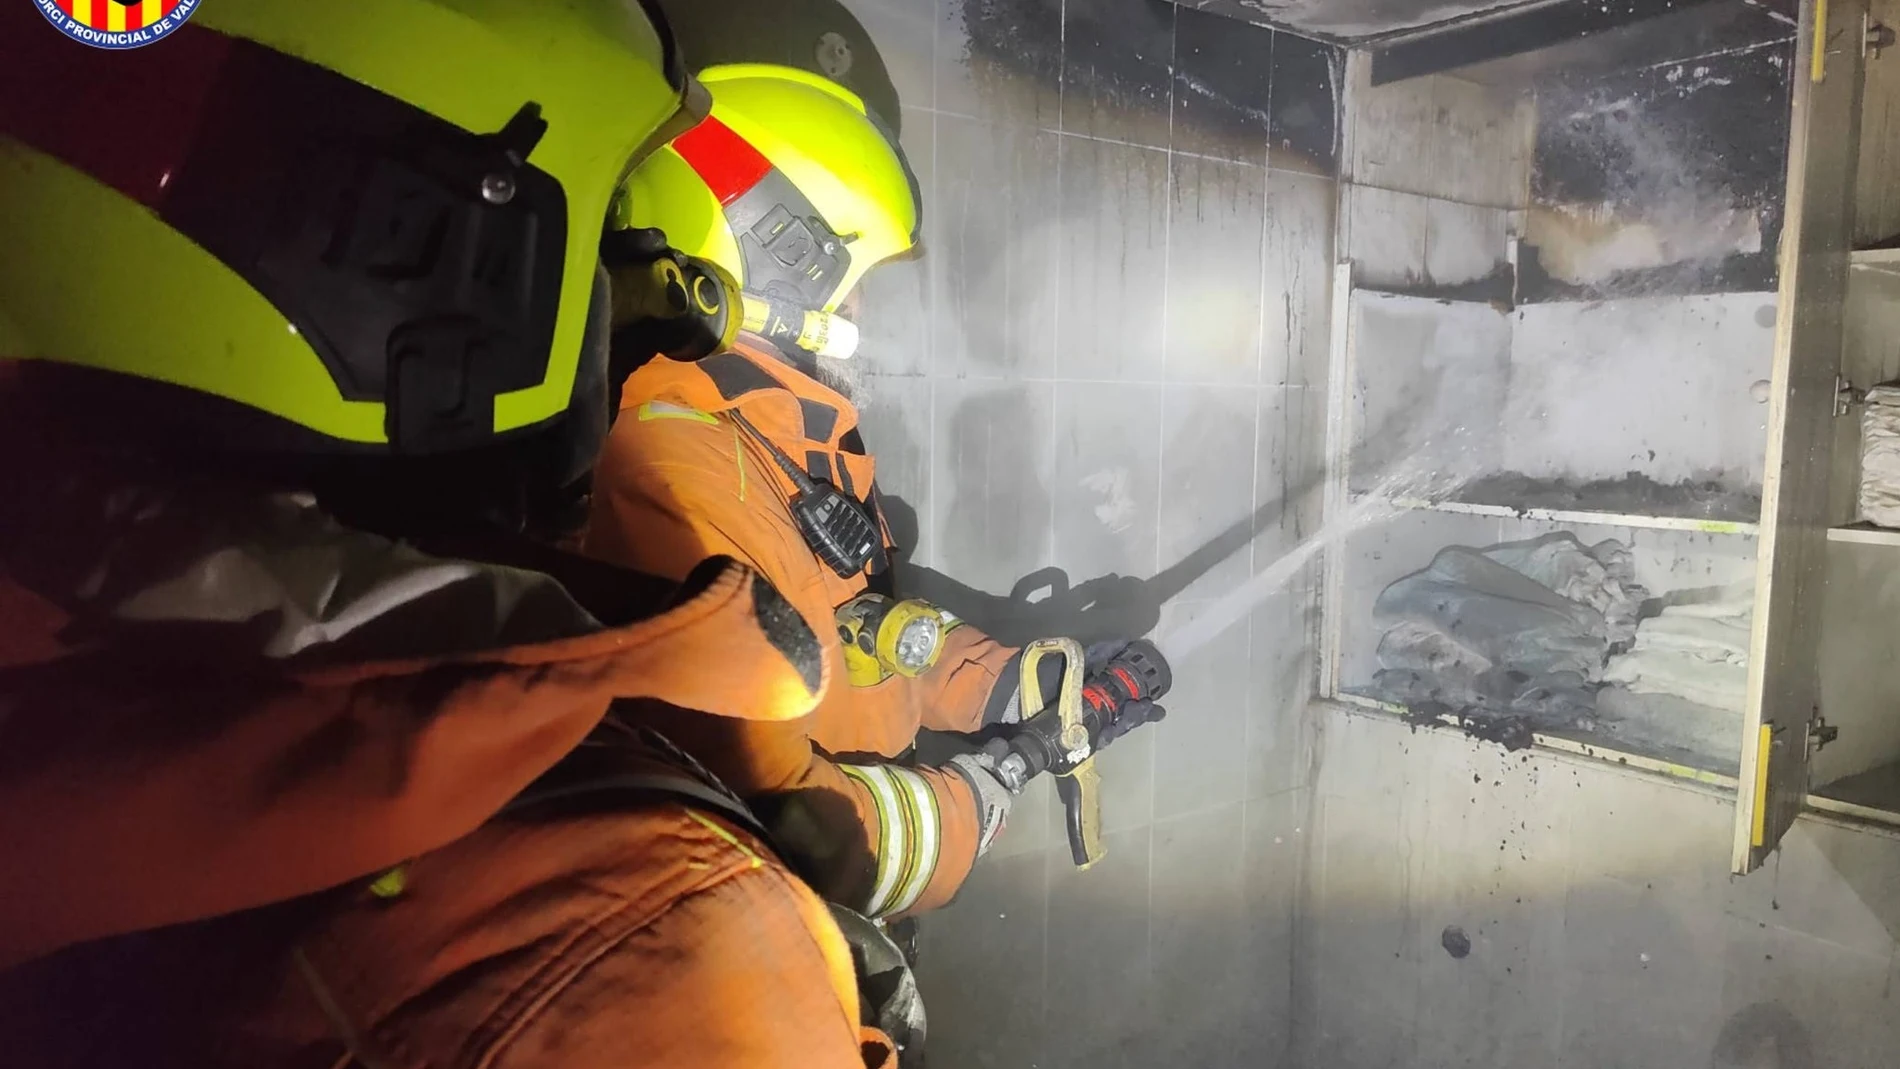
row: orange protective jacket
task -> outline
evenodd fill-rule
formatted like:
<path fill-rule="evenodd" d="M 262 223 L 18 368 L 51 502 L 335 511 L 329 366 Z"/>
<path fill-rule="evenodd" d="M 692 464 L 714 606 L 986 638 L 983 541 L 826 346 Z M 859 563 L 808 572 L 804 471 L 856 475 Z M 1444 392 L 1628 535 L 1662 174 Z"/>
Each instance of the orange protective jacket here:
<path fill-rule="evenodd" d="M 711 561 L 681 585 L 550 552 L 532 568 L 434 556 L 335 526 L 304 501 L 155 476 L 124 453 L 96 463 L 58 447 L 59 415 L 6 404 L 9 369 L 0 368 L 0 738 L 0 1045 L 8 1065 L 285 1066 L 854 1066 L 887 1062 L 889 1043 L 864 1024 L 848 949 L 822 902 L 738 822 L 672 799 L 504 813 L 512 799 L 568 760 L 619 699 L 633 723 L 668 703 L 739 720 L 807 716 L 827 681 L 813 638 L 781 597 L 744 564 Z M 628 743 L 628 769 L 679 772 L 672 753 Z"/>
<path fill-rule="evenodd" d="M 953 732 L 976 731 L 1018 653 L 965 624 L 949 630 L 937 666 L 917 678 L 893 676 L 872 687 L 849 687 L 834 609 L 867 590 L 869 575 L 841 578 L 808 547 L 788 507 L 797 489 L 765 446 L 730 417 L 735 411 L 797 464 L 875 510 L 874 461 L 863 447 L 852 402 L 779 358 L 764 342 L 747 338 L 736 350 L 690 364 L 659 358 L 636 370 L 624 386 L 621 411 L 595 473 L 594 504 L 584 545 L 586 553 L 652 574 L 677 578 L 709 555 L 729 556 L 755 567 L 784 593 L 820 638 L 833 685 L 806 723 L 714 723 L 723 736 L 692 748 L 715 756 L 713 770 L 773 816 L 787 799 L 796 812 L 775 823 L 808 863 L 807 875 L 830 898 L 875 916 L 923 911 L 950 901 L 978 854 L 980 825 L 973 789 L 956 771 L 893 762 L 913 746 L 919 728 Z"/>

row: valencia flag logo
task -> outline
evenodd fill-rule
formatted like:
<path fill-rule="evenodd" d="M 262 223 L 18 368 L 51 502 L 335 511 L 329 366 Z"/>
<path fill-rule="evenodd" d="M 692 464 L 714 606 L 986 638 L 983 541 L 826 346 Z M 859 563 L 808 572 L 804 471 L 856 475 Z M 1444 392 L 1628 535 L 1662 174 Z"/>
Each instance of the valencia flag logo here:
<path fill-rule="evenodd" d="M 201 0 L 23 0 L 33 3 L 52 24 L 74 40 L 99 48 L 118 50 L 140 47 L 158 41 L 184 24 L 200 5 Z"/>

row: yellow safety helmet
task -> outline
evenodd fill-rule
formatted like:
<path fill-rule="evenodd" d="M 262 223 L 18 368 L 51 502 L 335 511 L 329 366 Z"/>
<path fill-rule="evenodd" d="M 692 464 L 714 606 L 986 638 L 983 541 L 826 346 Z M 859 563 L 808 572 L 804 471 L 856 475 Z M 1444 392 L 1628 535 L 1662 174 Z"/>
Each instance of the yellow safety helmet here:
<path fill-rule="evenodd" d="M 617 202 L 616 226 L 661 228 L 680 250 L 716 262 L 734 275 L 745 291 L 783 307 L 832 313 L 871 267 L 914 248 L 921 218 L 917 180 L 896 140 L 856 95 L 823 77 L 794 68 L 765 64 L 735 64 L 705 68 L 698 77 L 712 96 L 711 116 L 636 167 Z"/>
<path fill-rule="evenodd" d="M 581 357 L 605 312 L 599 248 L 612 199 L 635 163 L 701 118 L 705 97 L 694 88 L 649 0 L 327 0 L 203 0 L 186 24 L 145 48 L 103 52 L 66 39 L 27 2 L 0 7 L 0 356 L 57 361 L 184 387 L 261 413 L 294 449 L 418 455 L 457 453 L 561 420 L 581 391 L 604 396 L 605 358 Z"/>

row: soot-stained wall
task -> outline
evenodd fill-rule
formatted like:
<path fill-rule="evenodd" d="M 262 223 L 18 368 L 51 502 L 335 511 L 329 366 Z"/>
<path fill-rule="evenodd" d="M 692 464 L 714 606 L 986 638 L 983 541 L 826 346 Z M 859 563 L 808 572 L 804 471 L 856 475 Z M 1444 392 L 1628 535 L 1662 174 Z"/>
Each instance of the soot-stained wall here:
<path fill-rule="evenodd" d="M 1775 252 L 1782 224 L 1793 42 L 1784 40 L 1621 72 L 1541 81 L 1537 87 L 1537 134 L 1520 299 L 1586 300 L 1609 296 L 1772 290 L 1775 284 Z"/>
<path fill-rule="evenodd" d="M 920 176 L 925 214 L 919 254 L 872 273 L 860 297 L 865 436 L 909 553 L 899 583 L 1013 642 L 1053 633 L 1095 638 L 1153 632 L 1162 647 L 1313 530 L 1319 496 L 1337 164 L 1337 52 L 1313 41 L 1150 0 L 851 0 L 846 5 L 875 42 L 901 102 L 902 140 Z M 932 1066 L 1272 1065 L 1284 1053 L 1299 799 L 1310 772 L 1301 719 L 1311 690 L 1311 589 L 1299 575 L 1197 650 L 1177 656 L 1167 721 L 1117 742 L 1101 759 L 1108 859 L 1086 873 L 1072 866 L 1047 783 L 1032 787 L 954 905 L 923 920 L 921 981 L 931 1015 Z"/>

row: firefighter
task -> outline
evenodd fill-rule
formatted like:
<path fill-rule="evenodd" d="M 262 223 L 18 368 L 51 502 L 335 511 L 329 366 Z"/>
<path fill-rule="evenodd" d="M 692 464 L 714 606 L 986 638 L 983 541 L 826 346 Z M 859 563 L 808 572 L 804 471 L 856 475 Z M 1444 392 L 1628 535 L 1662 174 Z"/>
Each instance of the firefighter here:
<path fill-rule="evenodd" d="M 0 5 L 0 438 L 0 1025 L 10 1065 L 887 1066 L 915 1013 L 859 994 L 873 941 L 797 879 L 760 820 L 656 725 L 683 707 L 710 719 L 792 721 L 809 715 L 833 678 L 811 628 L 756 568 L 717 557 L 663 579 L 573 556 L 526 535 L 563 529 L 607 426 L 609 332 L 638 329 L 599 268 L 603 227 L 627 170 L 703 115 L 704 100 L 641 5 L 617 0 L 335 0 L 210 0 L 153 47 L 111 53 L 70 43 L 26 4 Z"/>
<path fill-rule="evenodd" d="M 1020 782 L 1004 782 L 989 755 L 975 751 L 932 766 L 905 759 L 921 728 L 962 734 L 1005 730 L 1020 719 L 1021 654 L 934 607 L 893 597 L 890 537 L 852 400 L 819 379 L 827 359 L 790 340 L 746 335 L 734 349 L 696 362 L 654 358 L 632 372 L 596 476 L 585 553 L 641 570 L 678 578 L 710 554 L 744 560 L 770 578 L 819 634 L 831 675 L 848 683 L 829 690 L 809 720 L 776 724 L 705 720 L 667 725 L 713 759 L 715 772 L 754 802 L 821 893 L 879 919 L 915 914 L 946 903 L 1002 831 Z M 807 72 L 764 64 L 704 70 L 714 104 L 709 118 L 633 172 L 641 202 L 709 222 L 672 234 L 725 265 L 747 290 L 770 287 L 776 305 L 823 314 L 836 308 L 866 271 L 915 245 L 919 210 L 916 188 L 901 150 L 851 92 Z M 1101 712 L 1102 746 L 1162 713 L 1152 703 L 1132 695 Z M 1065 666 L 1049 658 L 1034 685 L 1052 698 Z M 1097 649 L 1088 668 L 1100 674 L 1123 652 L 1126 642 Z"/>

